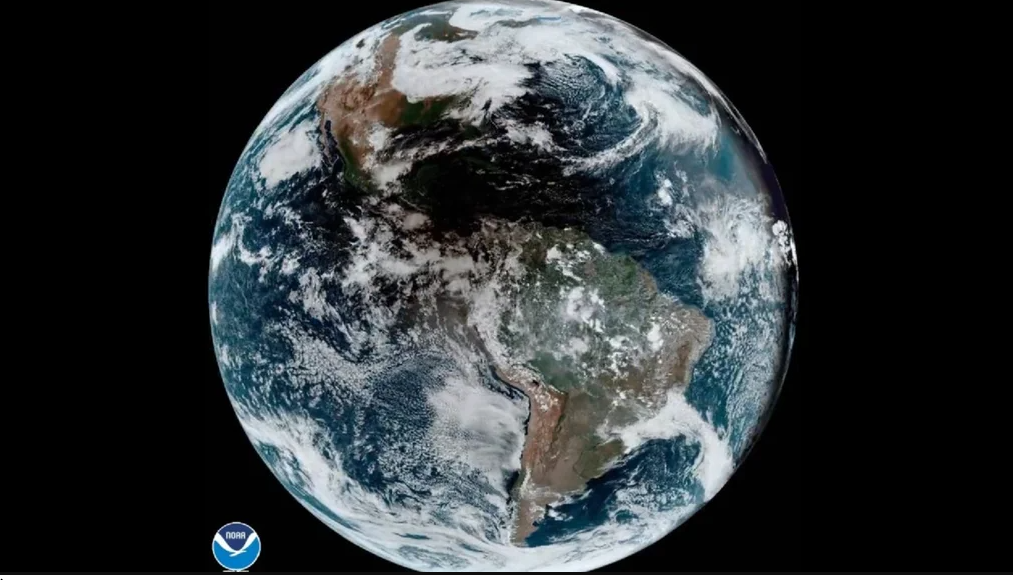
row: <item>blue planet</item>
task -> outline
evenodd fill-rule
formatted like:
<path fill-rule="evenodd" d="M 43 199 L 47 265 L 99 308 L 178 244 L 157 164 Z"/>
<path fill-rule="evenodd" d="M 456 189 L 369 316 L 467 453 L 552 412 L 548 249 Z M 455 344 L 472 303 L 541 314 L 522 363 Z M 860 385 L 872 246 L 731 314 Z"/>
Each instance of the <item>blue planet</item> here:
<path fill-rule="evenodd" d="M 359 547 L 410 569 L 433 571 L 587 571 L 615 562 L 661 539 L 716 495 L 741 464 L 771 412 L 790 358 L 798 291 L 796 249 L 785 202 L 761 144 L 732 104 L 704 74 L 657 38 L 601 12 L 551 0 L 491 0 L 441 3 L 395 16 L 347 40 L 309 69 L 282 94 L 248 141 L 228 184 L 214 231 L 209 268 L 209 316 L 224 388 L 248 437 L 279 482 L 312 514 Z"/>

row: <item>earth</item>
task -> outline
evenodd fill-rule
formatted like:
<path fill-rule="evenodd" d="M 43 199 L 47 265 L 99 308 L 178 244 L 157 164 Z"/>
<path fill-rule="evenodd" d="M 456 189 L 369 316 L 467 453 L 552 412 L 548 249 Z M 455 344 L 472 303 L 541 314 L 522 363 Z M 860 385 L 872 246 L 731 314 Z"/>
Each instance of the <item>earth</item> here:
<path fill-rule="evenodd" d="M 270 470 L 304 507 L 346 539 L 375 554 L 413 570 L 589 570 L 614 562 L 659 540 L 715 496 L 746 456 L 770 414 L 789 361 L 797 296 L 795 251 L 786 206 L 765 153 L 745 121 L 712 82 L 676 52 L 645 32 L 597 11 L 551 0 L 442 3 L 393 17 L 344 42 L 294 82 L 254 131 L 231 176 L 215 226 L 209 273 L 210 326 L 223 383 L 243 428 Z"/>

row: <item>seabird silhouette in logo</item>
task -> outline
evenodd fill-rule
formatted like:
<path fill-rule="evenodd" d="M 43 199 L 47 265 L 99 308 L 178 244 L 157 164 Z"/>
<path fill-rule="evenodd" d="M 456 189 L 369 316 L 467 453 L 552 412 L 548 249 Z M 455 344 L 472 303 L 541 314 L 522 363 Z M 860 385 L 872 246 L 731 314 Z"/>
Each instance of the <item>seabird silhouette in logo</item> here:
<path fill-rule="evenodd" d="M 212 548 L 215 559 L 220 565 L 229 570 L 238 571 L 247 569 L 255 562 L 260 552 L 260 540 L 256 532 L 248 525 L 238 522 L 234 522 L 225 525 L 217 531 L 213 539 Z"/>

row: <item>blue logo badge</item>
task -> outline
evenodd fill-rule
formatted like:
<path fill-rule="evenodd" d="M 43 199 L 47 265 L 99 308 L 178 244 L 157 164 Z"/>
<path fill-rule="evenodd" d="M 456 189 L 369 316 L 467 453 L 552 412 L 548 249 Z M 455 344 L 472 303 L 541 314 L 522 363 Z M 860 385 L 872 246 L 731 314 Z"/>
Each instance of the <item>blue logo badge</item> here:
<path fill-rule="evenodd" d="M 234 522 L 225 525 L 218 530 L 213 539 L 212 546 L 214 556 L 217 562 L 229 571 L 241 571 L 250 567 L 258 558 L 261 546 L 260 539 L 254 530 L 248 525 L 238 522 Z"/>

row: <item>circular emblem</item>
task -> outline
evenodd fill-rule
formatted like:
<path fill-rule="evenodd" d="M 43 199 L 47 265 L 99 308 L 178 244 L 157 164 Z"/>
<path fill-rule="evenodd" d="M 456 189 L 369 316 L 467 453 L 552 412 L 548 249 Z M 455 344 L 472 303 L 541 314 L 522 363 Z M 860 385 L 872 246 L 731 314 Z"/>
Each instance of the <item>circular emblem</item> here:
<path fill-rule="evenodd" d="M 252 527 L 240 522 L 232 522 L 221 527 L 216 533 L 213 539 L 212 548 L 215 559 L 222 566 L 228 570 L 239 571 L 249 568 L 258 558 L 261 547 L 260 539 Z"/>

